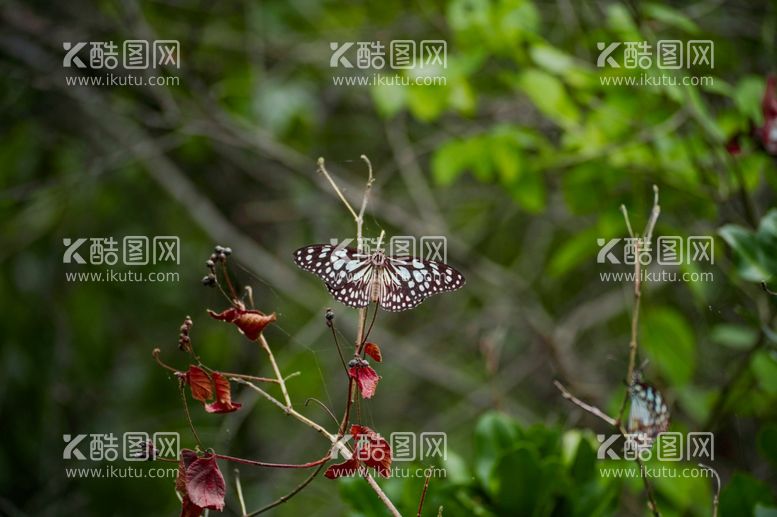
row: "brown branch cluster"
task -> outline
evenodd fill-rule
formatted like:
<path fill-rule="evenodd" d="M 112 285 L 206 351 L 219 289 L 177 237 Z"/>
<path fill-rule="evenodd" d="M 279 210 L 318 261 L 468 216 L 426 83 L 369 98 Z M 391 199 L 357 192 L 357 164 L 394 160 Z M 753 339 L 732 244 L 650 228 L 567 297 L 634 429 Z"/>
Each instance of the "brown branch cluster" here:
<path fill-rule="evenodd" d="M 215 397 L 216 401 L 205 405 L 208 412 L 228 412 L 240 408 L 239 404 L 231 402 L 229 382 L 242 384 L 300 423 L 318 432 L 328 443 L 326 454 L 320 459 L 301 464 L 272 463 L 214 453 L 207 453 L 216 458 L 244 465 L 272 468 L 316 468 L 303 481 L 287 494 L 255 511 L 247 511 L 238 469 L 234 477 L 241 515 L 249 517 L 261 514 L 286 502 L 299 493 L 313 481 L 329 460 L 339 454 L 349 461 L 355 453 L 343 440 L 350 421 L 351 409 L 359 393 L 354 377 L 349 374 L 347 394 L 342 415 L 336 432 L 330 432 L 326 427 L 304 415 L 295 408 L 285 382 L 299 372 L 286 376 L 282 374 L 269 343 L 262 332 L 264 326 L 275 320 L 275 314 L 267 315 L 255 309 L 251 287 L 246 287 L 242 298 L 237 295 L 226 266 L 231 249 L 218 246 L 206 264 L 210 273 L 203 279 L 203 284 L 218 288 L 233 307 L 221 313 L 209 312 L 212 317 L 235 324 L 243 334 L 259 344 L 269 360 L 273 374 L 270 378 L 237 373 L 218 372 L 204 365 L 196 353 L 189 334 L 193 323 L 188 316 L 182 328 L 179 343 L 181 350 L 188 352 L 196 363 L 186 372 L 182 372 L 163 362 L 158 347 L 153 353 L 155 360 L 163 367 L 176 375 L 187 421 L 200 451 L 206 450 L 201 441 L 192 420 L 184 387 L 188 384 L 192 392 L 192 397 L 203 402 Z M 368 168 L 368 177 L 358 213 L 353 207 L 325 167 L 324 158 L 318 159 L 318 170 L 327 180 L 352 217 L 355 223 L 358 248 L 362 249 L 364 216 L 374 180 L 372 166 L 368 158 L 361 155 Z M 354 346 L 354 358 L 360 358 L 364 354 L 367 338 L 374 322 L 367 326 L 367 307 L 358 310 L 358 328 Z M 400 513 L 371 474 L 363 468 L 359 472 L 392 515 L 398 517 Z M 332 312 L 328 309 L 325 323 L 330 327 L 344 367 L 345 363 L 337 338 Z M 281 398 L 275 397 L 258 383 L 274 384 L 279 387 Z M 428 487 L 428 478 L 425 483 L 419 508 L 420 513 Z M 224 278 L 225 290 L 219 276 Z M 327 412 L 334 417 L 325 405 Z"/>

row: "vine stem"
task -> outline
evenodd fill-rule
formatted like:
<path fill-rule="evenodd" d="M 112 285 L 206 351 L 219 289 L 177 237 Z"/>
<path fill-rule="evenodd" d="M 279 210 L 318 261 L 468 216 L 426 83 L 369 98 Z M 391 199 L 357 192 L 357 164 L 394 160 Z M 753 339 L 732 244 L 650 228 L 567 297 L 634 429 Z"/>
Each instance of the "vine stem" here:
<path fill-rule="evenodd" d="M 213 456 L 219 459 L 252 466 L 272 468 L 294 469 L 299 468 L 312 468 L 326 463 L 330 458 L 329 454 L 318 460 L 301 464 L 290 464 L 265 462 L 230 456 L 217 453 L 213 453 Z"/>

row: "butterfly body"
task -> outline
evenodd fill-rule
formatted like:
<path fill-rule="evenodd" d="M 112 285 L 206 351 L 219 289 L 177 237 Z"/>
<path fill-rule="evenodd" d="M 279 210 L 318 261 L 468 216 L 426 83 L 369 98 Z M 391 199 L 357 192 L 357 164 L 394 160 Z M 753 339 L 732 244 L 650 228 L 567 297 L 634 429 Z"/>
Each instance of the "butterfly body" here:
<path fill-rule="evenodd" d="M 360 252 L 354 248 L 321 244 L 302 247 L 294 253 L 295 263 L 301 268 L 317 275 L 322 279 L 335 299 L 352 307 L 365 307 L 371 302 L 376 302 L 385 310 L 398 312 L 413 308 L 420 304 L 426 297 L 446 291 L 453 291 L 464 285 L 465 279 L 459 272 L 444 263 L 407 256 L 391 257 L 380 250 L 370 253 Z"/>

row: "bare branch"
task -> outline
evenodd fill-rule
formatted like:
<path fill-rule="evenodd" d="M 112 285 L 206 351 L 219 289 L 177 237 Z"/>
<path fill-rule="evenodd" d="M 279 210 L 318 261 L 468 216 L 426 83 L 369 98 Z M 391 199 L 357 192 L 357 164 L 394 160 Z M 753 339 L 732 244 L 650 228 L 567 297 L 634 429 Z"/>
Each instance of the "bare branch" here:
<path fill-rule="evenodd" d="M 317 168 L 318 172 L 322 173 L 328 181 L 336 193 L 353 217 L 355 221 L 358 221 L 359 217 L 341 191 L 327 170 L 325 166 L 325 161 L 323 157 L 320 157 L 317 162 Z"/>
<path fill-rule="evenodd" d="M 287 408 L 291 409 L 292 405 L 287 389 L 284 378 L 281 374 L 276 362 L 273 354 L 263 334 L 259 334 L 259 338 L 260 344 L 267 354 L 279 385 Z"/>
<path fill-rule="evenodd" d="M 601 419 L 612 426 L 616 426 L 616 420 L 606 414 L 596 407 L 588 404 L 582 401 L 570 393 L 557 379 L 554 384 L 561 392 L 564 398 L 572 402 L 584 410 Z"/>
<path fill-rule="evenodd" d="M 417 517 L 421 517 L 424 503 L 428 488 L 431 476 L 427 474 L 424 484 L 420 499 L 417 513 Z"/>

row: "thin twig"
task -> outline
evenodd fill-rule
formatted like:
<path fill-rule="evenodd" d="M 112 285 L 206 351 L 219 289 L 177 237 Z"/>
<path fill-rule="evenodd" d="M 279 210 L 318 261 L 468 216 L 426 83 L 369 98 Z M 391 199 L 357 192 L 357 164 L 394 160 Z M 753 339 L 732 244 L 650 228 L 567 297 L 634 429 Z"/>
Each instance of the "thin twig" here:
<path fill-rule="evenodd" d="M 274 397 L 265 391 L 249 381 L 242 378 L 236 377 L 230 377 L 229 380 L 238 383 L 244 384 L 263 396 L 267 400 L 276 405 L 282 410 L 287 413 L 290 413 L 289 408 L 279 401 Z"/>
<path fill-rule="evenodd" d="M 185 415 L 190 428 L 199 448 L 202 450 L 204 449 L 202 443 L 194 425 L 192 419 L 184 389 L 184 385 L 182 380 L 179 380 L 179 390 L 185 412 Z"/>
<path fill-rule="evenodd" d="M 253 309 L 255 308 L 253 296 L 253 290 L 251 286 L 247 284 L 244 288 L 244 296 L 248 297 L 249 302 L 249 306 L 252 310 Z"/>
<path fill-rule="evenodd" d="M 318 399 L 314 397 L 308 397 L 305 401 L 306 408 L 310 401 L 314 401 L 326 411 L 328 415 L 332 418 L 335 425 L 340 424 L 335 416 L 325 403 Z"/>
<path fill-rule="evenodd" d="M 325 165 L 325 161 L 323 157 L 319 158 L 317 164 L 317 170 L 325 176 L 335 192 L 351 214 L 356 224 L 357 232 L 357 250 L 361 253 L 363 242 L 362 227 L 365 213 L 374 180 L 372 165 L 370 161 L 364 154 L 359 157 L 367 164 L 368 170 L 368 180 L 363 195 L 359 213 L 357 214 L 327 170 Z"/>
<path fill-rule="evenodd" d="M 263 334 L 259 334 L 259 338 L 260 344 L 267 354 L 279 385 L 287 408 L 291 408 L 292 404 L 288 393 L 284 378 L 281 373 L 276 362 L 273 354 Z"/>
<path fill-rule="evenodd" d="M 325 166 L 325 161 L 323 157 L 320 157 L 317 162 L 317 168 L 318 172 L 322 173 L 329 182 L 335 192 L 354 218 L 354 220 L 358 220 L 359 217 L 341 191 L 330 175 Z"/>
<path fill-rule="evenodd" d="M 244 517 L 254 517 L 261 514 L 286 502 L 303 490 L 307 485 L 311 483 L 324 467 L 323 462 L 321 465 L 296 487 L 292 491 L 269 504 L 249 514 L 244 513 Z"/>
<path fill-rule="evenodd" d="M 333 336 L 337 351 L 346 375 L 348 375 L 348 368 L 345 361 L 339 342 L 333 321 L 329 326 Z"/>
<path fill-rule="evenodd" d="M 626 224 L 629 236 L 633 239 L 635 236 L 633 230 L 631 226 L 630 220 L 628 215 L 628 211 L 625 205 L 621 204 L 620 209 L 624 217 Z"/>
<path fill-rule="evenodd" d="M 162 361 L 160 355 L 162 351 L 158 348 L 154 348 L 152 351 L 152 355 L 155 360 L 159 365 L 168 370 L 176 374 L 180 373 L 178 370 L 168 365 Z"/>
<path fill-rule="evenodd" d="M 638 348 L 638 341 L 639 319 L 641 303 L 641 259 L 640 255 L 643 247 L 649 252 L 654 229 L 660 214 L 659 195 L 659 188 L 653 184 L 653 206 L 644 230 L 641 236 L 634 236 L 625 205 L 621 207 L 630 236 L 635 247 L 634 254 L 634 304 L 632 310 L 628 365 L 626 375 L 626 384 L 631 385 L 634 381 L 634 373 Z M 644 465 L 638 457 L 637 462 L 640 468 L 640 472 L 647 494 L 649 506 L 655 517 L 660 516 L 652 485 L 645 474 Z M 629 396 L 629 391 L 627 388 L 618 413 L 617 423 L 621 434 L 625 435 L 627 431 L 623 425 L 623 417 Z"/>
<path fill-rule="evenodd" d="M 242 516 L 245 516 L 247 513 L 247 511 L 242 489 L 242 486 L 240 478 L 240 473 L 238 468 L 233 469 L 235 481 L 237 494 Z"/>
<path fill-rule="evenodd" d="M 315 467 L 325 463 L 330 460 L 330 455 L 328 452 L 323 458 L 302 464 L 291 464 L 266 462 L 241 458 L 217 453 L 213 453 L 213 456 L 219 459 L 247 465 L 270 468 L 291 469 L 302 469 Z"/>
<path fill-rule="evenodd" d="M 276 378 L 270 378 L 230 372 L 224 372 L 218 371 L 219 374 L 225 377 L 231 377 L 240 378 L 257 382 L 274 383 L 279 384 L 279 380 Z M 206 369 L 210 370 L 209 368 Z"/>
<path fill-rule="evenodd" d="M 721 483 L 720 482 L 720 478 L 716 470 L 710 466 L 700 463 L 699 462 L 698 466 L 710 470 L 714 474 L 715 482 L 715 488 L 713 496 L 713 500 L 712 517 L 717 517 L 718 513 L 719 499 Z"/>
<path fill-rule="evenodd" d="M 638 346 L 639 319 L 641 303 L 641 261 L 640 257 L 643 245 L 646 251 L 650 251 L 650 244 L 655 226 L 660 213 L 659 196 L 658 186 L 654 185 L 653 189 L 654 193 L 653 206 L 642 236 L 635 236 L 633 232 L 625 206 L 621 206 L 629 233 L 634 244 L 634 288 L 633 292 L 634 300 L 631 321 L 628 362 L 625 382 L 628 386 L 633 382 Z M 618 413 L 618 421 L 622 420 L 628 398 L 628 389 L 625 394 Z"/>
<path fill-rule="evenodd" d="M 424 503 L 428 488 L 431 477 L 431 475 L 427 475 L 424 484 L 422 492 L 420 499 L 417 513 L 417 517 L 421 517 Z"/>
<path fill-rule="evenodd" d="M 616 426 L 616 420 L 606 414 L 596 407 L 588 404 L 582 401 L 570 393 L 559 381 L 555 380 L 554 384 L 560 391 L 565 399 L 569 400 L 581 408 L 606 422 L 612 426 Z"/>
<path fill-rule="evenodd" d="M 373 316 L 369 325 L 362 340 L 362 342 L 360 346 L 360 349 L 364 347 L 366 340 L 368 339 L 371 332 L 375 323 L 377 314 L 379 309 L 377 302 L 375 305 L 375 310 L 373 314 Z"/>
<path fill-rule="evenodd" d="M 640 474 L 644 484 L 648 500 L 648 505 L 651 511 L 655 517 L 660 517 L 660 513 L 656 501 L 655 496 L 652 485 L 649 480 L 646 474 L 646 468 L 644 464 L 638 456 L 635 460 L 639 466 L 640 470 Z"/>

